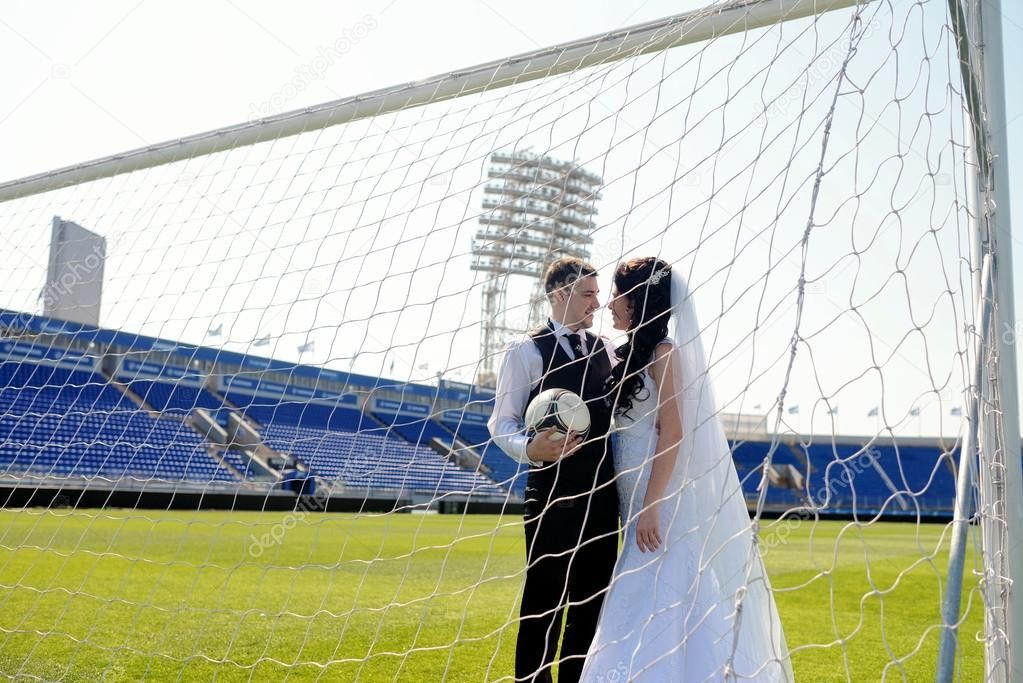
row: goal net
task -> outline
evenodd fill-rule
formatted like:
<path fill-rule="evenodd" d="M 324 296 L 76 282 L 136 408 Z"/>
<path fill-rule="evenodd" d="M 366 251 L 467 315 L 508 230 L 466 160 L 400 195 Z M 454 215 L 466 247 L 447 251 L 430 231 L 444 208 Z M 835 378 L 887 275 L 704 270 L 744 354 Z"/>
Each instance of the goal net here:
<path fill-rule="evenodd" d="M 672 18 L 0 185 L 0 227 L 4 248 L 0 326 L 0 642 L 0 672 L 25 679 L 513 680 L 522 585 L 528 573 L 522 513 L 530 472 L 497 445 L 488 427 L 506 346 L 550 314 L 539 276 L 555 256 L 578 255 L 598 269 L 600 304 L 609 300 L 615 266 L 634 256 L 658 256 L 690 283 L 716 402 L 756 541 L 785 634 L 786 660 L 799 680 L 923 680 L 935 676 L 942 637 L 952 637 L 951 670 L 959 680 L 1005 680 L 1012 665 L 1012 503 L 1019 467 L 1015 390 L 998 380 L 1015 332 L 982 265 L 995 246 L 985 228 L 993 209 L 983 189 L 994 153 L 977 149 L 987 133 L 974 110 L 992 88 L 962 56 L 978 18 L 963 21 L 946 2 L 748 2 L 716 3 Z M 977 525 L 953 524 L 961 452 L 972 469 L 959 510 Z M 617 346 L 628 339 L 601 309 L 591 330 Z M 961 590 L 947 577 L 951 547 L 964 567 Z M 592 675 L 623 681 L 627 668 Z"/>

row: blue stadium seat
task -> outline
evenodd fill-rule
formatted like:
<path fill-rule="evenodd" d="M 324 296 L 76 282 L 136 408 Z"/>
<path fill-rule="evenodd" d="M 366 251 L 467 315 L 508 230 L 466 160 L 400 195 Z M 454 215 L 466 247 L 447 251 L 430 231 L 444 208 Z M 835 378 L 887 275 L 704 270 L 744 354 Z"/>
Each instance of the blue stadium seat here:
<path fill-rule="evenodd" d="M 813 500 L 820 506 L 827 501 L 827 510 L 865 514 L 875 514 L 883 508 L 886 513 L 910 515 L 946 513 L 952 510 L 955 485 L 953 473 L 946 459 L 938 457 L 933 447 L 872 445 L 868 448 L 857 444 L 839 444 L 821 443 L 805 448 L 811 464 L 808 489 Z"/>
<path fill-rule="evenodd" d="M 309 466 L 313 474 L 357 488 L 382 489 L 402 495 L 416 493 L 434 496 L 450 493 L 504 496 L 505 492 L 480 473 L 467 471 L 446 460 L 433 450 L 400 438 L 395 429 L 386 426 L 348 405 L 333 406 L 229 390 L 225 397 L 262 426 L 260 432 L 265 444 L 275 450 L 292 455 Z M 438 426 L 437 430 L 450 440 L 451 436 Z"/>
<path fill-rule="evenodd" d="M 771 446 L 770 441 L 746 441 L 731 443 L 733 461 L 747 500 L 755 503 L 759 496 L 758 488 L 762 480 L 762 466 Z M 774 485 L 768 481 L 764 504 L 766 510 L 782 510 L 801 505 L 804 501 L 804 492 Z M 784 445 L 779 445 L 772 455 L 772 465 L 792 465 L 805 477 L 807 469 L 805 464 Z"/>
<path fill-rule="evenodd" d="M 504 496 L 503 491 L 482 475 L 464 470 L 445 460 L 431 449 L 412 445 L 380 434 L 344 432 L 274 423 L 265 426 L 262 433 L 265 443 L 276 450 L 291 454 L 310 466 L 313 473 L 332 481 L 341 481 L 349 487 L 390 490 L 402 495 L 416 493 L 434 496 L 453 493 Z"/>
<path fill-rule="evenodd" d="M 230 482 L 238 480 L 206 451 L 204 441 L 179 419 L 155 419 L 137 407 L 101 375 L 93 372 L 25 362 L 0 362 L 0 467 L 4 472 L 56 476 L 70 476 L 114 480 L 124 477 L 202 482 Z"/>
<path fill-rule="evenodd" d="M 373 412 L 373 416 L 384 425 L 390 428 L 392 432 L 410 443 L 427 446 L 434 437 L 446 442 L 450 442 L 454 436 L 452 432 L 428 418 L 419 418 L 412 416 L 394 413 L 383 412 L 378 410 Z"/>
<path fill-rule="evenodd" d="M 455 432 L 481 455 L 483 463 L 490 471 L 490 476 L 496 483 L 523 498 L 526 484 L 528 465 L 519 463 L 506 454 L 492 440 L 489 431 L 485 426 L 460 420 L 456 411 L 449 411 L 442 416 L 442 423 L 449 429 Z"/>
<path fill-rule="evenodd" d="M 161 411 L 168 411 L 173 410 L 185 412 L 197 407 L 215 410 L 224 407 L 223 403 L 205 388 L 181 383 L 136 379 L 128 383 L 129 388 L 155 409 Z"/>
<path fill-rule="evenodd" d="M 330 406 L 286 399 L 282 398 L 278 399 L 261 395 L 253 395 L 241 392 L 227 392 L 226 397 L 247 415 L 261 424 L 286 424 L 353 432 L 380 429 L 379 425 L 370 421 L 356 408 L 341 405 Z"/>
<path fill-rule="evenodd" d="M 231 450 L 227 450 L 221 453 L 221 455 L 225 461 L 233 467 L 236 471 L 242 475 L 245 480 L 250 480 L 264 476 L 265 472 L 262 468 L 252 462 L 252 460 L 241 454 Z"/>

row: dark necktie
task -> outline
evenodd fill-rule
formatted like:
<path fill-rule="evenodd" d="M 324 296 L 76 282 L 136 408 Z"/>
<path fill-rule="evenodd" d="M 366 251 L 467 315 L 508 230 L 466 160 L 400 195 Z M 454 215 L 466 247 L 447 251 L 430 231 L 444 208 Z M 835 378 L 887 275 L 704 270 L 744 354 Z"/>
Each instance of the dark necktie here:
<path fill-rule="evenodd" d="M 571 333 L 566 335 L 566 337 L 573 352 L 575 360 L 581 358 L 585 355 L 582 347 L 580 335 L 576 333 Z"/>

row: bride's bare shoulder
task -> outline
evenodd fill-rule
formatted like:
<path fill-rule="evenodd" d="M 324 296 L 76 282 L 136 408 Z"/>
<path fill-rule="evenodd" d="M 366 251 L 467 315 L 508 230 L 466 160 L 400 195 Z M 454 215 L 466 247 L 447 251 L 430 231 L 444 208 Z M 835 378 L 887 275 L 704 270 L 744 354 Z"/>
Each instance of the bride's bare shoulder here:
<path fill-rule="evenodd" d="M 663 376 L 676 350 L 676 346 L 670 338 L 668 338 L 658 343 L 655 347 L 651 363 L 654 373 L 657 377 Z"/>

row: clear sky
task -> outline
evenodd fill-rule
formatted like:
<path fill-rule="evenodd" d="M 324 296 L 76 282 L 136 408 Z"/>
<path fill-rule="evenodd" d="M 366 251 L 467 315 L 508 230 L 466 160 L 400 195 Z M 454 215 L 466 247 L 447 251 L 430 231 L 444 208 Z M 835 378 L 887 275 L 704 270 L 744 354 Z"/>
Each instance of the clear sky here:
<path fill-rule="evenodd" d="M 469 378 L 478 334 L 478 280 L 465 267 L 479 195 L 477 154 L 519 143 L 598 165 L 608 182 L 593 250 L 606 275 L 621 255 L 656 252 L 682 263 L 695 280 L 712 283 L 698 301 L 703 321 L 722 320 L 705 342 L 723 359 L 713 372 L 730 410 L 768 410 L 784 382 L 796 308 L 786 292 L 799 277 L 799 247 L 811 185 L 776 176 L 787 167 L 795 178 L 815 165 L 831 92 L 828 80 L 847 53 L 841 30 L 851 11 L 843 9 L 807 33 L 808 22 L 696 49 L 680 49 L 664 60 L 607 70 L 603 81 L 585 75 L 391 119 L 373 128 L 345 127 L 330 137 L 263 148 L 247 186 L 262 186 L 267 165 L 279 176 L 304 170 L 287 164 L 316 155 L 322 171 L 343 151 L 347 172 L 371 143 L 378 161 L 410 153 L 431 161 L 413 198 L 384 175 L 376 193 L 390 186 L 394 204 L 373 208 L 369 192 L 357 202 L 326 189 L 316 197 L 325 205 L 359 204 L 352 231 L 336 227 L 349 217 L 338 211 L 327 221 L 282 188 L 272 211 L 243 218 L 218 207 L 248 199 L 224 190 L 216 210 L 171 212 L 174 194 L 163 196 L 161 213 L 68 200 L 56 204 L 64 218 L 92 217 L 117 252 L 108 277 L 103 324 L 202 342 L 206 328 L 226 321 L 229 348 L 242 349 L 263 333 L 273 336 L 273 354 L 291 359 L 306 337 L 317 343 L 308 361 L 397 376 Z M 408 81 L 657 18 L 706 4 L 658 0 L 603 2 L 408 1 L 283 4 L 224 0 L 168 4 L 144 0 L 96 4 L 11 2 L 0 7 L 0 57 L 5 65 L 0 101 L 0 177 L 6 180 L 258 117 Z M 955 327 L 963 321 L 939 270 L 961 268 L 956 217 L 940 210 L 961 190 L 949 154 L 949 128 L 908 108 L 913 101 L 941 110 L 941 86 L 943 0 L 932 0 L 923 8 L 879 19 L 883 31 L 868 32 L 850 72 L 872 97 L 844 96 L 836 109 L 830 174 L 817 204 L 820 227 L 855 226 L 843 232 L 822 229 L 810 248 L 802 331 L 808 339 L 791 371 L 785 405 L 800 404 L 800 414 L 785 414 L 785 425 L 802 430 L 866 433 L 887 422 L 903 433 L 956 432 L 947 411 L 958 402 Z M 1 305 L 30 308 L 36 299 L 39 253 L 45 254 L 48 205 L 0 212 L 5 241 L 12 248 Z M 1002 21 L 1007 64 L 1023 62 L 1023 8 L 1005 2 Z M 1006 90 L 1011 169 L 1023 160 L 1023 95 Z M 900 77 L 888 84 L 868 77 L 885 69 L 883 46 L 900 45 Z M 773 92 L 772 122 L 750 126 L 741 109 Z M 250 169 L 252 157 L 224 155 L 217 168 Z M 900 303 L 896 277 L 903 267 L 914 294 Z M 133 197 L 158 174 L 121 188 L 118 197 Z M 459 141 L 455 123 L 478 132 L 477 144 Z M 1016 207 L 1023 206 L 1018 173 L 1010 182 Z M 927 226 L 947 226 L 933 245 L 926 241 Z M 188 168 L 213 185 L 219 177 L 208 168 Z M 907 115 L 891 105 L 896 95 L 907 95 Z M 251 253 L 238 257 L 233 250 L 251 237 Z M 822 398 L 839 407 L 833 426 Z M 303 191 L 311 198 L 324 178 L 315 178 Z M 805 129 L 788 128 L 803 108 Z M 883 397 L 883 416 L 866 417 Z M 907 245 L 918 245 L 916 260 L 906 259 Z M 765 263 L 778 277 L 764 284 Z M 599 103 L 584 121 L 585 101 Z M 269 225 L 253 238 L 253 221 Z M 533 111 L 528 126 L 515 113 Z M 937 176 L 919 184 L 929 167 Z"/>

